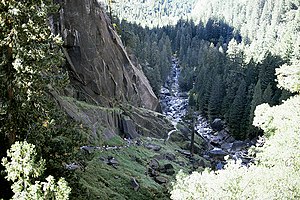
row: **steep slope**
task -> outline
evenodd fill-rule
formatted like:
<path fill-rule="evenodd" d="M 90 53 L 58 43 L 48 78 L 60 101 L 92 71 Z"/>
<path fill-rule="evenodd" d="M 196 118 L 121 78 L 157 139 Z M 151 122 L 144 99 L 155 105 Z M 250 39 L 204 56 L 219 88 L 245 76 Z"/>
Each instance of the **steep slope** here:
<path fill-rule="evenodd" d="M 93 138 L 90 142 L 96 144 L 103 143 L 103 139 L 109 139 L 117 135 L 134 138 L 140 135 L 149 135 L 159 137 L 164 137 L 168 130 L 172 128 L 169 122 L 162 117 L 157 117 L 161 114 L 152 111 L 159 109 L 159 102 L 152 89 L 140 66 L 133 64 L 125 50 L 119 37 L 113 27 L 109 18 L 96 0 L 67 0 L 62 3 L 58 23 L 54 23 L 54 28 L 63 35 L 64 45 L 64 52 L 67 60 L 66 65 L 69 72 L 70 80 L 70 86 L 65 90 L 64 94 L 59 94 L 53 93 L 60 105 L 71 117 L 80 122 L 85 126 L 92 131 Z M 143 128 L 145 124 L 148 124 L 148 129 Z"/>
<path fill-rule="evenodd" d="M 96 0 L 66 0 L 62 5 L 59 18 L 56 28 L 62 33 L 64 42 L 64 50 L 67 60 L 66 64 L 70 78 L 70 86 L 63 92 L 53 92 L 52 94 L 60 105 L 70 117 L 81 123 L 83 131 L 87 133 L 89 137 L 88 143 L 81 146 L 78 157 L 71 163 L 66 164 L 66 169 L 75 170 L 80 187 L 73 189 L 72 199 L 169 199 L 167 188 L 174 178 L 174 174 L 181 169 L 188 171 L 195 167 L 201 170 L 200 163 L 204 166 L 210 165 L 196 154 L 193 161 L 186 152 L 181 150 L 186 143 L 182 142 L 189 139 L 177 131 L 175 135 L 179 138 L 178 144 L 172 139 L 167 143 L 161 138 L 166 138 L 168 132 L 174 128 L 170 121 L 163 115 L 155 111 L 159 108 L 159 102 L 140 67 L 133 64 L 125 50 L 108 17 Z"/>
<path fill-rule="evenodd" d="M 82 0 L 65 1 L 61 14 L 61 30 L 65 44 L 65 49 L 71 76 L 71 85 L 82 93 L 78 92 L 74 94 L 79 99 L 91 102 L 96 102 L 101 105 L 108 106 L 112 106 L 112 102 L 127 102 L 135 106 L 142 106 L 151 110 L 155 110 L 158 104 L 158 101 L 151 88 L 146 78 L 139 67 L 133 65 L 124 49 L 118 36 L 112 26 L 109 19 L 96 1 L 90 0 L 81 1 Z"/>

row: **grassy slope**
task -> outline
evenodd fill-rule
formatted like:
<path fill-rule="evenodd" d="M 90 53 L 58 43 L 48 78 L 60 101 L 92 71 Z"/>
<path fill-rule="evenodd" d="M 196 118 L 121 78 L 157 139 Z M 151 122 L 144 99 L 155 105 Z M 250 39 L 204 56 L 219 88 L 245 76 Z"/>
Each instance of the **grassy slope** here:
<path fill-rule="evenodd" d="M 153 150 L 149 150 L 142 146 L 132 146 L 118 150 L 100 151 L 93 152 L 93 158 L 88 163 L 84 171 L 78 171 L 81 178 L 81 182 L 86 189 L 88 195 L 87 199 L 128 199 L 132 200 L 137 199 L 139 200 L 144 199 L 169 199 L 168 189 L 171 183 L 174 179 L 175 174 L 182 168 L 185 172 L 191 171 L 191 167 L 189 159 L 176 152 L 176 149 L 181 149 L 175 142 L 168 142 L 165 146 L 162 140 L 150 138 L 141 138 L 145 143 L 158 144 L 163 148 L 158 152 L 154 152 Z M 159 160 L 160 165 L 171 163 L 173 166 L 176 172 L 172 177 L 162 173 L 160 175 L 168 179 L 168 183 L 165 185 L 161 185 L 155 182 L 146 172 L 150 160 L 156 156 L 164 154 L 165 153 L 171 153 L 175 154 L 176 158 L 174 161 L 164 160 Z M 116 169 L 100 160 L 101 156 L 107 158 L 107 156 L 113 156 L 119 163 Z M 131 185 L 131 178 L 133 177 L 138 181 L 140 188 L 135 192 Z M 179 165 L 180 162 L 185 164 L 184 168 Z M 196 158 L 201 159 L 197 155 Z"/>

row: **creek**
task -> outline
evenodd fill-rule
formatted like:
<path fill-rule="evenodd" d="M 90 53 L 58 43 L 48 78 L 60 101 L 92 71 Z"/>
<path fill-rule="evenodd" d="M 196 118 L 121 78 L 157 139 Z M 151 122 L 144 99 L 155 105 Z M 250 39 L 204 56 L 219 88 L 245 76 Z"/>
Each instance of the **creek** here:
<path fill-rule="evenodd" d="M 204 140 L 205 151 L 203 153 L 203 157 L 211 161 L 213 168 L 218 169 L 222 169 L 226 161 L 223 157 L 227 156 L 232 159 L 237 160 L 241 160 L 243 165 L 248 165 L 249 162 L 253 161 L 253 158 L 248 156 L 248 150 L 250 146 L 257 145 L 257 140 L 247 140 L 244 141 L 236 140 L 231 136 L 224 122 L 220 119 L 216 119 L 211 123 L 197 112 L 194 113 L 195 122 L 195 133 Z M 172 122 L 174 129 L 168 133 L 167 141 L 176 130 L 177 132 L 177 124 L 180 123 L 186 124 L 191 123 L 184 120 L 189 108 L 188 103 L 188 93 L 180 90 L 179 84 L 179 80 L 181 69 L 177 58 L 173 57 L 172 60 L 172 67 L 171 72 L 161 89 L 160 94 L 160 102 L 163 114 Z"/>

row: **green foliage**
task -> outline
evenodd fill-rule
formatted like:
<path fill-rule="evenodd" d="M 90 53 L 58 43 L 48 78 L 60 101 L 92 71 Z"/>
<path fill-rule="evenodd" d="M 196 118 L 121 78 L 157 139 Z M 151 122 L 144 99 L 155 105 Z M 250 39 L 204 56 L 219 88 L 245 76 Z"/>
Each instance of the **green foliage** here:
<path fill-rule="evenodd" d="M 171 193 L 171 199 L 299 199 L 300 195 L 300 136 L 299 138 L 300 127 L 299 123 L 300 117 L 300 94 L 290 98 L 281 105 L 272 107 L 267 104 L 263 104 L 258 106 L 255 111 L 254 125 L 258 126 L 264 130 L 267 136 L 265 144 L 261 147 L 252 148 L 249 152 L 256 153 L 256 162 L 247 167 L 241 165 L 240 161 L 229 160 L 224 170 L 212 171 L 207 170 L 202 173 L 195 172 L 190 175 L 185 175 L 183 172 L 178 174 Z M 285 77 L 285 85 L 289 85 L 291 90 L 299 92 L 293 85 L 298 84 L 300 75 L 296 75 L 292 73 L 291 77 Z"/>
<path fill-rule="evenodd" d="M 300 65 L 299 61 L 297 61 L 290 66 L 286 64 L 277 69 L 276 70 L 277 77 L 280 88 L 281 87 L 292 92 L 296 92 L 300 90 Z"/>
<path fill-rule="evenodd" d="M 62 163 L 72 161 L 79 146 L 86 141 L 82 133 L 84 130 L 65 115 L 58 107 L 52 96 L 53 92 L 64 88 L 68 82 L 68 77 L 66 72 L 61 66 L 64 60 L 63 54 L 61 50 L 62 40 L 59 36 L 52 33 L 53 19 L 52 14 L 58 11 L 58 7 L 51 0 L 35 1 L 32 0 L 28 1 L 4 0 L 0 2 L 0 106 L 0 138 L 1 142 L 0 157 L 6 156 L 6 150 L 16 141 L 26 140 L 36 146 L 37 155 L 44 157 L 47 168 L 45 171 L 45 176 L 50 174 L 56 177 L 64 176 L 67 180 L 72 180 L 72 185 L 78 188 L 75 175 L 64 170 Z M 0 198 L 10 198 L 8 192 L 1 192 L 6 186 L 0 188 Z"/>
<path fill-rule="evenodd" d="M 245 120 L 243 117 L 245 111 L 245 105 L 246 101 L 245 100 L 247 96 L 247 93 L 246 82 L 243 80 L 240 84 L 234 100 L 229 110 L 228 123 L 229 121 L 229 127 L 234 137 L 238 138 L 239 139 L 243 138 L 245 135 L 243 132 L 243 130 L 245 126 L 246 125 Z"/>
<path fill-rule="evenodd" d="M 176 149 L 179 149 L 181 142 L 176 143 L 172 141 L 167 142 L 166 144 L 160 139 L 142 137 L 139 139 L 145 143 L 149 143 L 161 146 L 161 150 L 157 152 L 148 149 L 143 146 L 135 146 L 133 145 L 127 148 L 116 150 L 97 152 L 94 153 L 94 158 L 87 163 L 86 170 L 78 172 L 81 178 L 80 181 L 83 185 L 86 191 L 86 196 L 79 194 L 76 199 L 130 199 L 134 200 L 147 199 L 169 199 L 170 194 L 166 191 L 170 186 L 170 182 L 175 180 L 175 175 L 167 175 L 164 173 L 160 173 L 161 176 L 168 179 L 168 184 L 159 184 L 153 180 L 147 172 L 150 160 L 157 159 L 161 167 L 165 164 L 172 164 L 172 165 L 177 173 L 181 168 L 185 173 L 193 167 L 187 163 L 189 163 L 189 159 L 177 152 Z M 109 157 L 107 156 L 112 156 L 120 163 L 114 167 L 105 163 L 101 159 Z M 172 161 L 164 159 L 159 159 L 165 154 L 169 154 L 171 153 L 176 156 L 176 160 Z M 131 180 L 132 176 L 136 179 L 140 187 L 136 192 L 131 185 Z M 195 155 L 195 159 L 202 159 L 197 155 Z M 179 164 L 185 163 L 184 167 Z M 172 136 L 171 139 L 175 139 Z"/>
<path fill-rule="evenodd" d="M 16 138 L 22 139 L 32 123 L 37 121 L 41 122 L 47 119 L 47 101 L 45 97 L 45 92 L 49 90 L 47 85 L 51 84 L 54 89 L 65 85 L 67 79 L 66 75 L 59 66 L 62 64 L 63 56 L 60 47 L 62 41 L 60 37 L 52 34 L 49 25 L 48 17 L 51 12 L 56 11 L 52 1 L 21 1 L 23 2 L 13 0 L 11 1 L 0 1 L 0 26 L 2 31 L 0 33 L 0 54 L 1 58 L 0 67 L 0 93 L 1 91 L 0 100 L 1 111 L 0 124 L 0 132 L 9 138 L 9 143 L 13 143 Z"/>
<path fill-rule="evenodd" d="M 133 52 L 138 59 L 138 63 L 136 64 L 141 64 L 143 71 L 148 79 L 152 87 L 155 94 L 159 95 L 161 87 L 166 80 L 170 72 L 171 66 L 171 58 L 172 54 L 171 43 L 169 36 L 164 32 L 160 29 L 154 29 L 150 30 L 146 28 L 144 30 L 139 26 L 135 24 L 131 24 L 125 21 L 121 21 L 123 22 L 119 25 L 123 28 L 122 37 L 125 45 L 130 49 L 129 52 Z"/>
<path fill-rule="evenodd" d="M 35 146 L 26 142 L 17 142 L 11 146 L 11 149 L 7 153 L 7 158 L 2 158 L 2 165 L 6 168 L 5 172 L 7 173 L 6 179 L 14 182 L 11 187 L 15 195 L 11 199 L 25 200 L 29 199 L 33 200 L 46 199 L 51 199 L 64 200 L 68 199 L 71 189 L 67 185 L 67 183 L 62 177 L 56 184 L 53 176 L 49 176 L 46 178 L 46 182 L 41 182 L 37 180 L 43 173 L 45 169 L 45 162 L 43 159 L 37 160 L 37 154 L 35 150 Z"/>

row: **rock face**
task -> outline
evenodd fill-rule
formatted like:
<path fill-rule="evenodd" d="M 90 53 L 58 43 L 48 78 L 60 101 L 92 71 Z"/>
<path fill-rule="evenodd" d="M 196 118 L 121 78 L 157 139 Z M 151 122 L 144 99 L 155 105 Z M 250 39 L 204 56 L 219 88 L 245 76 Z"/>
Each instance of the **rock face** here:
<path fill-rule="evenodd" d="M 62 8 L 60 12 L 60 22 L 58 28 L 63 37 L 64 43 L 64 50 L 67 60 L 67 66 L 69 71 L 72 89 L 68 91 L 70 95 L 79 100 L 103 106 L 111 107 L 118 103 L 122 103 L 126 102 L 132 105 L 154 110 L 158 107 L 159 102 L 152 89 L 147 79 L 143 73 L 140 66 L 134 66 L 128 56 L 123 46 L 119 37 L 113 27 L 110 20 L 105 13 L 98 2 L 94 0 L 65 0 Z"/>
<path fill-rule="evenodd" d="M 171 124 L 164 118 L 155 111 L 160 109 L 159 102 L 141 68 L 138 64 L 133 64 L 111 22 L 101 5 L 95 0 L 56 0 L 61 6 L 59 15 L 55 17 L 51 26 L 53 31 L 62 35 L 64 43 L 63 48 L 66 59 L 66 67 L 69 73 L 70 81 L 69 87 L 62 92 L 53 91 L 52 95 L 69 116 L 81 123 L 91 131 L 91 138 L 90 142 L 94 142 L 108 140 L 117 135 L 128 138 L 134 138 L 140 135 L 149 136 L 162 137 L 171 129 Z"/>

